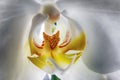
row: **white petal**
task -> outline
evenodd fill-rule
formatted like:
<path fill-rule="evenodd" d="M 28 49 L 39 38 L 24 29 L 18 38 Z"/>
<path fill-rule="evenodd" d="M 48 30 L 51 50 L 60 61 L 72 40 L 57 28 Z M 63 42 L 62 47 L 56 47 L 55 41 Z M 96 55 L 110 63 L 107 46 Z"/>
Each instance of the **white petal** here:
<path fill-rule="evenodd" d="M 90 17 L 89 19 L 90 21 L 88 22 L 86 26 L 90 26 L 85 28 L 86 30 L 88 45 L 85 52 L 85 55 L 83 55 L 83 58 L 87 66 L 93 70 L 97 72 L 104 73 L 106 73 L 118 70 L 119 68 L 120 70 L 120 53 L 119 55 L 120 51 L 119 49 L 120 45 L 120 37 L 119 33 L 120 29 L 119 27 L 120 23 L 119 24 L 120 20 L 120 19 L 117 18 L 120 17 L 120 15 L 118 14 L 96 14 L 96 16 L 92 15 L 90 20 Z M 112 19 L 114 18 L 115 20 L 113 21 Z"/>
<path fill-rule="evenodd" d="M 24 69 L 21 74 L 21 76 L 20 74 L 17 80 L 42 80 L 45 76 L 47 74 L 34 65 L 29 61 L 29 62 L 25 64 Z"/>
<path fill-rule="evenodd" d="M 118 70 L 118 71 L 107 74 L 106 73 L 107 77 L 107 80 L 120 80 L 120 70 Z"/>
<path fill-rule="evenodd" d="M 25 60 L 24 62 L 26 55 L 25 57 L 25 53 L 23 53 L 23 49 L 27 34 L 29 33 L 27 32 L 29 29 L 30 28 L 29 23 L 30 22 L 32 17 L 31 15 L 36 12 L 37 12 L 36 9 L 38 7 L 38 4 L 37 7 L 34 4 L 37 4 L 33 1 L 33 2 L 29 0 L 0 0 L 0 80 L 17 80 L 17 76 L 18 77 L 20 72 L 22 71 L 24 64 Z M 33 4 L 32 6 L 30 3 L 34 3 Z M 29 8 L 31 7 L 32 7 L 30 11 Z"/>
<path fill-rule="evenodd" d="M 83 55 L 83 59 L 85 63 L 90 69 L 100 73 L 106 73 L 115 71 L 119 69 L 120 69 L 120 49 L 120 34 L 119 36 L 120 30 L 120 9 L 119 7 L 120 1 L 116 0 L 99 0 L 99 1 L 94 0 L 90 1 L 86 0 L 77 0 L 71 1 L 73 0 L 67 1 L 69 0 L 63 1 L 61 0 L 59 5 L 66 10 L 66 15 L 73 19 L 83 27 L 86 33 L 87 41 L 87 45 L 85 53 Z M 109 5 L 106 5 L 107 4 Z"/>
<path fill-rule="evenodd" d="M 110 11 L 119 12 L 120 11 L 120 7 L 119 9 L 120 5 L 119 5 L 120 1 L 118 0 L 58 0 L 57 3 L 57 5 L 61 7 L 60 9 L 62 10 L 66 9 L 64 10 L 68 10 L 68 8 L 72 10 L 77 9 L 75 8 L 84 9 L 89 11 L 100 12 L 100 11 L 107 12 L 112 12 Z"/>
<path fill-rule="evenodd" d="M 63 80 L 89 80 L 87 79 L 92 80 L 104 80 L 104 79 L 103 75 L 96 73 L 90 70 L 86 67 L 82 61 L 82 59 L 79 59 L 79 61 L 69 69 L 67 70 L 69 71 L 67 71 L 61 75 L 59 74 L 56 75 Z"/>

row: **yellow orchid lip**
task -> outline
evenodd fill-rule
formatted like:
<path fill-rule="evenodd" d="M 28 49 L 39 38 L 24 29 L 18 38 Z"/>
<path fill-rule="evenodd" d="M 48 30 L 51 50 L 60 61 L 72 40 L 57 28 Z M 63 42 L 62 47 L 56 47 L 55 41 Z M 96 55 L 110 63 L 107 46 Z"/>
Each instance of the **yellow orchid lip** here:
<path fill-rule="evenodd" d="M 43 13 L 49 15 L 49 17 L 44 23 L 43 21 L 43 25 L 38 25 L 36 26 L 40 27 L 40 33 L 37 34 L 40 34 L 36 37 L 33 36 L 29 38 L 29 45 L 31 53 L 31 54 L 28 58 L 31 62 L 39 68 L 43 70 L 48 73 L 52 73 L 56 71 L 56 70 L 60 71 L 64 71 L 66 70 L 73 64 L 77 61 L 83 52 L 84 48 L 85 50 L 86 43 L 86 39 L 84 31 L 80 28 L 80 29 L 77 28 L 72 21 L 61 14 L 54 7 L 49 5 L 50 6 L 44 7 Z M 37 40 L 35 39 L 40 38 Z M 49 11 L 52 10 L 51 12 Z M 51 23 L 54 22 L 56 23 Z M 35 55 L 37 56 L 32 56 Z M 49 7 L 51 8 L 48 8 Z"/>
<path fill-rule="evenodd" d="M 48 43 L 52 51 L 56 46 L 57 46 L 60 39 L 59 36 L 59 30 L 57 33 L 51 36 L 47 35 L 44 31 L 43 33 L 44 39 L 46 43 Z"/>
<path fill-rule="evenodd" d="M 77 56 L 74 58 L 74 62 L 73 63 L 76 62 L 81 55 L 82 52 L 80 51 L 84 50 L 86 42 L 85 41 L 85 34 L 83 33 L 79 35 L 79 36 L 74 39 L 70 41 L 69 42 L 65 40 L 67 43 L 67 45 L 62 46 L 62 47 L 58 45 L 59 39 L 60 39 L 59 36 L 59 32 L 60 34 L 59 30 L 57 33 L 52 35 L 52 36 L 47 35 L 45 32 L 43 33 L 44 41 L 43 40 L 44 44 L 41 49 L 41 47 L 37 47 L 40 45 L 36 45 L 33 41 L 31 42 L 30 40 L 31 53 L 34 54 L 35 54 L 39 57 L 29 57 L 29 60 L 38 67 L 43 70 L 47 72 L 47 70 L 45 70 L 46 65 L 48 69 L 52 69 L 53 72 L 56 68 L 55 64 L 56 65 L 61 69 L 65 69 L 72 63 L 73 59 L 74 56 Z M 79 50 L 79 52 L 76 52 L 73 54 L 66 53 L 70 50 Z M 52 60 L 51 59 L 53 60 L 48 62 L 47 61 L 48 59 Z M 64 41 L 63 43 L 65 43 Z M 49 71 L 48 73 L 50 73 Z M 79 45 L 76 45 L 77 44 Z"/>

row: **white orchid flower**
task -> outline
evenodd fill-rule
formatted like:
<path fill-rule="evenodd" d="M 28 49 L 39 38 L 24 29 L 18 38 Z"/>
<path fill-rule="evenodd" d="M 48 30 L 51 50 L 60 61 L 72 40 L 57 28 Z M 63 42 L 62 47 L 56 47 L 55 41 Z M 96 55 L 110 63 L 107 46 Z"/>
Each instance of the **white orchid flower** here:
<path fill-rule="evenodd" d="M 119 29 L 120 13 L 119 4 L 120 4 L 119 0 L 98 0 L 100 1 L 92 0 L 91 1 L 85 0 L 60 0 L 56 1 L 52 0 L 45 1 L 41 0 L 1 0 L 0 3 L 0 55 L 1 53 L 0 60 L 0 80 L 49 80 L 50 76 L 45 74 L 47 73 L 54 74 L 58 76 L 62 80 L 115 80 L 119 80 L 120 58 L 119 42 L 120 38 L 119 33 L 120 27 Z M 41 67 L 42 62 L 39 66 L 39 61 L 35 62 L 32 59 L 41 55 L 36 53 L 40 51 L 44 52 L 42 53 L 48 52 L 48 45 L 46 50 L 39 50 L 34 47 L 40 48 L 46 46 L 45 43 L 49 43 L 51 47 L 52 53 L 56 53 L 56 51 L 60 52 L 59 49 L 55 49 L 56 46 L 63 47 L 72 43 L 72 47 L 73 46 L 77 45 L 77 48 L 69 47 L 70 51 L 66 52 L 66 54 L 73 55 L 70 59 L 62 58 L 64 56 L 55 55 L 56 59 L 51 59 L 51 57 L 47 55 L 47 59 L 45 58 L 49 63 L 47 67 L 44 63 Z M 43 41 L 46 40 L 52 39 L 51 36 L 55 36 L 55 41 L 53 45 L 48 41 Z M 78 46 L 80 40 L 86 41 L 83 47 Z M 79 38 L 78 35 L 84 33 L 86 34 L 82 35 L 87 38 Z M 52 6 L 46 6 L 46 2 L 52 4 Z M 47 28 L 38 27 L 43 24 Z M 60 28 L 61 24 L 66 27 Z M 56 24 L 53 26 L 52 28 L 50 24 Z M 75 40 L 77 44 L 73 44 Z M 42 56 L 40 59 L 44 60 Z M 69 25 L 73 25 L 70 28 Z M 65 38 L 67 34 L 68 38 Z M 29 40 L 30 42 L 31 44 L 29 44 Z M 75 55 L 79 55 L 78 57 Z M 57 23 L 57 28 L 56 26 Z M 81 55 L 82 52 L 82 57 Z M 32 39 L 32 43 L 31 42 Z"/>

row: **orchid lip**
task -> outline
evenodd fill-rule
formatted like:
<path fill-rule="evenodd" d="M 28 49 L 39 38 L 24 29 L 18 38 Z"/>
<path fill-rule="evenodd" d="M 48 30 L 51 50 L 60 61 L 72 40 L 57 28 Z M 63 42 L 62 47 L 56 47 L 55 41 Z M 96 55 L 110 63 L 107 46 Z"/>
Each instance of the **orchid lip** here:
<path fill-rule="evenodd" d="M 31 53 L 30 57 L 27 58 L 35 65 L 39 68 L 46 72 L 51 73 L 53 73 L 55 71 L 61 71 L 59 72 L 63 73 L 71 67 L 79 58 L 83 52 L 85 48 L 86 42 L 86 40 L 84 32 L 81 27 L 78 29 L 77 27 L 71 19 L 67 17 L 60 13 L 58 12 L 60 11 L 55 9 L 58 9 L 50 5 L 44 5 L 43 15 L 44 14 L 48 14 L 49 17 L 42 23 L 40 24 L 36 23 L 34 27 L 36 27 L 34 31 L 33 29 L 33 33 L 30 39 L 29 38 Z M 56 16 L 56 13 L 60 15 L 58 19 L 54 19 L 56 20 L 52 23 L 50 22 L 53 20 L 51 16 L 57 17 Z M 49 13 L 49 9 L 51 10 L 56 10 L 52 13 L 56 12 L 53 15 L 50 11 Z M 38 56 L 36 57 L 31 56 L 31 55 L 35 55 L 34 54 Z M 49 6 L 50 8 L 47 7 Z M 34 20 L 33 22 L 35 22 Z"/>

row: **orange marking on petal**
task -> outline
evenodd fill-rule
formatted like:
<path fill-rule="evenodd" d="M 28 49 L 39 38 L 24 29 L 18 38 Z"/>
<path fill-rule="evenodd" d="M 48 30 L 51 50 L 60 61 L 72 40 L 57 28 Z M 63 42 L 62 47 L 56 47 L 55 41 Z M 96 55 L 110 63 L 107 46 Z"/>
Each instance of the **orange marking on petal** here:
<path fill-rule="evenodd" d="M 33 38 L 33 42 L 36 47 L 40 49 L 43 49 L 43 42 L 42 45 L 37 44 Z"/>
<path fill-rule="evenodd" d="M 57 33 L 51 36 L 47 35 L 44 31 L 43 34 L 43 36 L 45 40 L 45 42 L 49 44 L 50 48 L 53 49 L 57 46 L 60 39 L 59 36 L 59 30 Z"/>
<path fill-rule="evenodd" d="M 66 37 L 64 41 L 64 42 L 59 45 L 60 48 L 67 46 L 70 42 L 71 40 L 69 38 L 69 32 L 66 33 Z"/>
<path fill-rule="evenodd" d="M 41 56 L 41 53 L 36 52 L 35 54 L 39 56 Z"/>

